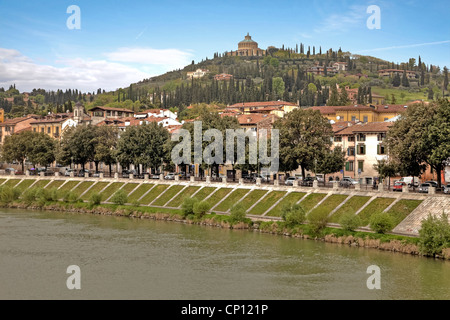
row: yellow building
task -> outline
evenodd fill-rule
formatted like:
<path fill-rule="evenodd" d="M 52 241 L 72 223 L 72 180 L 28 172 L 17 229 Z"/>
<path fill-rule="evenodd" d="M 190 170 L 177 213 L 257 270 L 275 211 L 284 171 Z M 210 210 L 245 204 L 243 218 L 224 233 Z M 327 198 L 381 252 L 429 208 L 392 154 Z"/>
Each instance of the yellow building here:
<path fill-rule="evenodd" d="M 0 123 L 3 123 L 4 121 L 4 109 L 2 108 L 0 108 Z"/>
<path fill-rule="evenodd" d="M 61 140 L 62 133 L 69 127 L 75 126 L 76 124 L 70 113 L 66 113 L 62 114 L 57 114 L 50 116 L 45 117 L 47 118 L 36 120 L 31 122 L 31 130 L 34 132 L 41 132 L 45 133 L 54 139 Z"/>
<path fill-rule="evenodd" d="M 403 105 L 381 105 L 375 106 L 356 105 L 352 106 L 325 106 L 311 107 L 311 109 L 320 111 L 322 115 L 330 120 L 337 121 L 347 121 L 368 123 L 371 122 L 383 122 L 391 119 L 403 113 L 407 108 Z"/>

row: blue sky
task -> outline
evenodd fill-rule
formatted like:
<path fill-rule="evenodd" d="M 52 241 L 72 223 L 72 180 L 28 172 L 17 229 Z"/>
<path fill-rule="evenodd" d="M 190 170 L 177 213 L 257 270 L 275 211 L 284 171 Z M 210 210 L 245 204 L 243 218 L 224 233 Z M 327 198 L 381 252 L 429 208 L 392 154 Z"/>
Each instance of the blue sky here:
<path fill-rule="evenodd" d="M 331 48 L 374 56 L 396 62 L 407 61 L 411 56 L 417 59 L 420 54 L 423 61 L 429 64 L 450 67 L 450 7 L 446 0 L 427 1 L 411 0 L 390 1 L 342 0 L 283 0 L 177 1 L 144 1 L 140 0 L 122 1 L 53 0 L 14 1 L 0 0 L 0 86 L 8 87 L 13 82 L 21 90 L 30 90 L 34 88 L 57 89 L 76 88 L 85 91 L 93 91 L 100 87 L 109 90 L 127 86 L 131 83 L 187 65 L 193 60 L 198 61 L 215 53 L 235 50 L 248 31 L 263 50 L 271 45 L 279 47 L 283 45 L 292 47 L 301 42 L 325 50 Z M 380 7 L 381 29 L 369 30 L 366 23 L 371 14 L 366 9 L 372 4 Z M 67 13 L 67 7 L 77 5 L 80 9 L 80 29 L 69 29 L 66 23 L 73 13 Z"/>

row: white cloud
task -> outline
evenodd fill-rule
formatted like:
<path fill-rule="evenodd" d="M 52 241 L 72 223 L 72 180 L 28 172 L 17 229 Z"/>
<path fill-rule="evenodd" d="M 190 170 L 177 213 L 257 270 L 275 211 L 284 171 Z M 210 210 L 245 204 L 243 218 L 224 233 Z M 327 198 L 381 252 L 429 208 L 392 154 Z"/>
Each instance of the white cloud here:
<path fill-rule="evenodd" d="M 157 72 L 150 72 L 153 68 L 149 66 L 138 67 L 116 62 L 105 60 L 93 60 L 80 58 L 74 59 L 66 59 L 57 61 L 58 67 L 46 64 L 39 64 L 34 61 L 17 50 L 11 49 L 0 48 L 0 87 L 8 87 L 14 82 L 20 91 L 29 91 L 35 88 L 43 88 L 48 90 L 65 89 L 69 88 L 92 92 L 98 88 L 102 88 L 106 90 L 113 90 L 120 87 L 126 87 L 130 84 L 158 74 Z M 166 61 L 162 56 L 158 59 L 156 54 L 152 55 L 150 60 L 145 61 L 145 53 L 140 56 L 136 54 L 126 57 L 126 51 L 118 51 L 110 57 L 117 61 L 143 63 L 150 64 L 170 64 L 170 59 L 175 57 L 175 61 L 180 62 L 182 60 L 176 60 L 177 55 L 171 55 L 169 50 Z M 153 69 L 158 69 L 158 65 Z"/>
<path fill-rule="evenodd" d="M 416 44 L 406 45 L 395 46 L 380 48 L 371 49 L 361 50 L 355 53 L 364 53 L 380 51 L 385 51 L 389 50 L 398 49 L 412 48 L 426 46 L 438 45 L 450 43 L 450 40 L 443 40 L 445 41 L 432 42 Z"/>
<path fill-rule="evenodd" d="M 365 28 L 364 20 L 368 17 L 366 13 L 367 6 L 357 5 L 353 5 L 348 8 L 344 13 L 334 13 L 327 16 L 323 20 L 318 27 L 314 29 L 314 33 L 332 33 L 334 34 L 348 31 L 353 30 L 356 26 L 360 25 Z"/>
<path fill-rule="evenodd" d="M 192 53 L 186 52 L 176 49 L 164 49 L 142 48 L 137 47 L 135 48 L 119 48 L 117 51 L 105 54 L 108 59 L 114 61 L 130 63 L 136 63 L 146 65 L 156 65 L 165 67 L 167 70 L 171 70 L 181 68 L 189 64 L 192 59 Z"/>

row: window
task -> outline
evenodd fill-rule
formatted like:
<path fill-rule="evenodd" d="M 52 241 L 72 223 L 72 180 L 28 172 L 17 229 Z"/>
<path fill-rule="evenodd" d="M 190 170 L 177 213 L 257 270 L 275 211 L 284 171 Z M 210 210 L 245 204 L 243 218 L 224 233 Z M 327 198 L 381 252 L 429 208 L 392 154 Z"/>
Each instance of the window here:
<path fill-rule="evenodd" d="M 365 145 L 363 144 L 359 144 L 357 147 L 357 154 L 361 155 L 365 155 Z"/>
<path fill-rule="evenodd" d="M 386 137 L 386 133 L 381 133 L 377 135 L 377 140 L 380 141 L 384 141 L 384 140 Z"/>
<path fill-rule="evenodd" d="M 43 133 L 45 132 L 43 126 L 41 129 L 42 134 Z"/>
<path fill-rule="evenodd" d="M 350 168 L 346 171 L 353 171 L 354 169 L 354 162 L 353 161 L 349 161 L 348 164 L 348 168 Z"/>
<path fill-rule="evenodd" d="M 386 153 L 385 146 L 381 144 L 380 143 L 377 147 L 377 154 L 380 155 L 385 155 Z"/>
<path fill-rule="evenodd" d="M 358 173 L 359 171 L 364 172 L 364 161 L 358 161 Z"/>
<path fill-rule="evenodd" d="M 362 142 L 366 141 L 366 138 L 365 134 L 357 134 L 357 141 L 361 141 Z"/>
<path fill-rule="evenodd" d="M 350 156 L 354 156 L 355 154 L 355 147 L 349 147 L 347 150 L 347 155 Z"/>
<path fill-rule="evenodd" d="M 355 141 L 355 137 L 353 136 L 349 136 L 348 138 L 348 142 L 354 142 Z"/>
<path fill-rule="evenodd" d="M 352 116 L 351 119 L 352 122 L 355 122 L 356 120 L 356 116 Z"/>
<path fill-rule="evenodd" d="M 59 127 L 56 127 L 55 132 L 56 135 L 59 135 Z"/>
<path fill-rule="evenodd" d="M 33 132 L 36 132 L 36 128 L 33 128 Z"/>
<path fill-rule="evenodd" d="M 384 118 L 384 121 L 388 121 L 390 119 L 388 118 Z"/>
<path fill-rule="evenodd" d="M 334 137 L 334 142 L 342 142 L 342 137 Z"/>
<path fill-rule="evenodd" d="M 363 122 L 366 123 L 368 122 L 368 116 L 364 116 L 363 118 Z"/>
<path fill-rule="evenodd" d="M 50 134 L 51 132 L 51 127 L 48 127 L 47 129 L 47 133 Z"/>

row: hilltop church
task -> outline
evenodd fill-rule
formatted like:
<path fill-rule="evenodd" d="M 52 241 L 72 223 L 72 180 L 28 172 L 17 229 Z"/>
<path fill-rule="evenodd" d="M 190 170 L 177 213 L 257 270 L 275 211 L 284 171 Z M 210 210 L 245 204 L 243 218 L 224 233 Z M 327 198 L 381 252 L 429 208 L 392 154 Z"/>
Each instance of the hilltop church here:
<path fill-rule="evenodd" d="M 238 43 L 238 50 L 236 51 L 232 51 L 227 53 L 228 56 L 264 56 L 266 51 L 258 48 L 258 43 L 254 41 L 248 33 L 245 37 L 245 39 Z"/>

